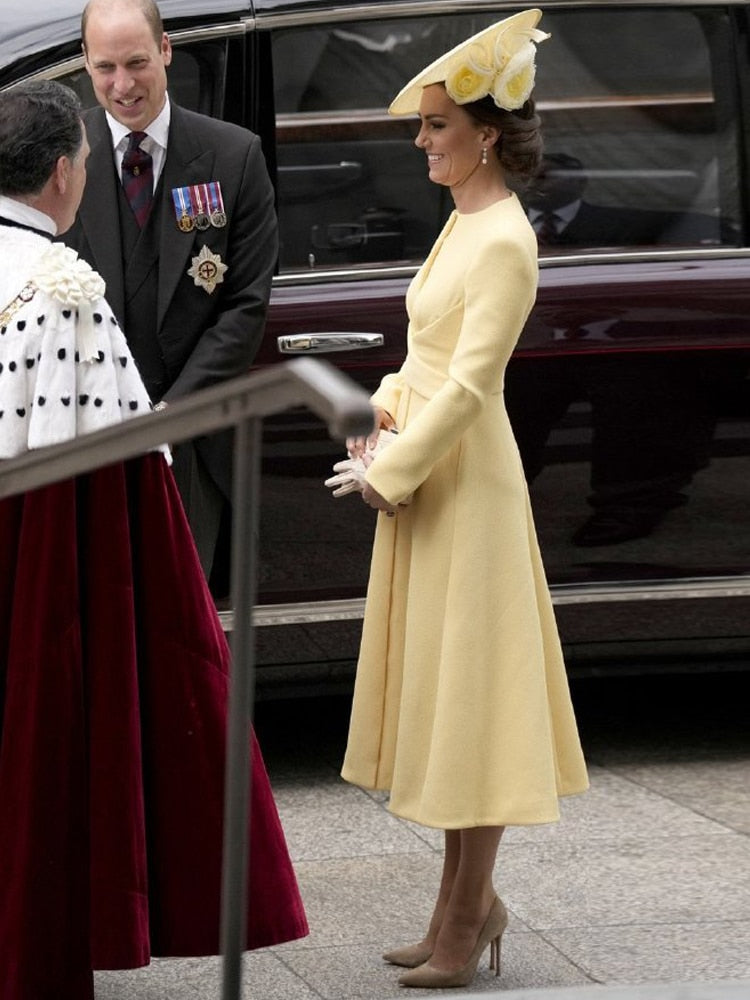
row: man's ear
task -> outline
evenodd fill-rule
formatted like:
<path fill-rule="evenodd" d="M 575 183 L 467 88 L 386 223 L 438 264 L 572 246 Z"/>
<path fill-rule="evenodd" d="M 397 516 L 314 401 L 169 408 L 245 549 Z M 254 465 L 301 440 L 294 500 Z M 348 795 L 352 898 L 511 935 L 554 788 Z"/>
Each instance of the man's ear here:
<path fill-rule="evenodd" d="M 170 38 L 166 32 L 164 32 L 162 38 L 160 49 L 163 61 L 165 66 L 170 66 L 172 59 L 172 50 Z"/>
<path fill-rule="evenodd" d="M 51 179 L 57 192 L 62 195 L 66 191 L 71 169 L 71 163 L 70 158 L 64 155 L 59 157 L 55 164 Z"/>

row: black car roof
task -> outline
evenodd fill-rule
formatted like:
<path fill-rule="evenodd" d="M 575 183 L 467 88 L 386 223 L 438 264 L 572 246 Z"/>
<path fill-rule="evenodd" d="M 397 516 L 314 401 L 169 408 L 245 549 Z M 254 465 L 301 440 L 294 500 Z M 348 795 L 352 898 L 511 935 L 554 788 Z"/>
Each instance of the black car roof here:
<path fill-rule="evenodd" d="M 277 17 L 290 18 L 301 15 L 307 18 L 347 19 L 360 9 L 363 17 L 373 16 L 384 11 L 405 13 L 413 6 L 415 14 L 433 12 L 443 5 L 446 12 L 460 10 L 463 4 L 468 8 L 496 9 L 499 14 L 528 5 L 514 0 L 445 0 L 444 5 L 438 0 L 399 0 L 395 3 L 382 0 L 359 2 L 355 0 L 318 0 L 158 0 L 161 13 L 170 30 L 189 26 L 195 22 L 206 24 L 238 20 L 255 16 L 259 24 L 275 21 Z M 56 50 L 60 60 L 79 54 L 80 15 L 87 0 L 4 0 L 5 9 L 0 20 L 0 86 L 4 82 L 2 70 L 18 63 L 10 77 L 22 78 L 26 71 L 36 71 L 34 56 L 48 50 Z M 699 5 L 748 5 L 750 0 L 699 0 Z M 547 10 L 569 5 L 570 0 L 540 0 L 540 6 Z M 600 6 L 619 6 L 618 0 L 599 0 Z M 675 6 L 689 5 L 697 0 L 672 0 Z"/>
<path fill-rule="evenodd" d="M 27 0 L 7 0 L 7 7 L 0 20 L 0 68 L 48 49 L 69 44 L 77 44 L 80 34 L 80 20 L 85 0 Z M 159 0 L 159 7 L 165 21 L 178 19 L 187 22 L 192 18 L 199 17 L 220 20 L 224 14 L 232 20 L 252 14 L 252 0 Z"/>

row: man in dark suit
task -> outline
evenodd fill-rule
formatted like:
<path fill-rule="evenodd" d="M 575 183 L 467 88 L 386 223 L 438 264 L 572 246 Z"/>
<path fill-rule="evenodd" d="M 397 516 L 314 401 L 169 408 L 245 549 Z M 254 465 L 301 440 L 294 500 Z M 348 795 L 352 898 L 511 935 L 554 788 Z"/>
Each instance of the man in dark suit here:
<path fill-rule="evenodd" d="M 544 155 L 541 168 L 521 194 L 530 221 L 537 234 L 540 246 L 566 245 L 592 248 L 694 244 L 699 245 L 716 245 L 722 242 L 734 242 L 729 227 L 717 218 L 705 214 L 593 204 L 583 197 L 587 182 L 583 163 L 575 157 L 562 153 L 553 153 Z"/>
<path fill-rule="evenodd" d="M 88 182 L 76 224 L 65 239 L 104 276 L 112 309 L 123 327 L 142 376 L 157 410 L 186 394 L 247 372 L 261 341 L 278 244 L 273 192 L 258 136 L 245 129 L 182 109 L 168 99 L 166 70 L 172 59 L 171 45 L 154 0 L 91 0 L 82 14 L 82 36 L 86 65 L 100 106 L 84 116 L 91 150 L 88 162 Z M 218 434 L 176 448 L 174 470 L 206 575 L 211 573 L 219 530 L 231 493 L 231 434 Z"/>
<path fill-rule="evenodd" d="M 571 540 L 578 546 L 612 545 L 649 535 L 670 510 L 687 503 L 685 491 L 696 471 L 708 464 L 714 424 L 712 416 L 701 403 L 703 380 L 701 365 L 691 358 L 655 357 L 646 365 L 637 353 L 610 351 L 607 346 L 632 337 L 632 324 L 615 315 L 561 332 L 560 351 L 533 368 L 510 366 L 506 378 L 506 399 L 528 480 L 532 481 L 543 467 L 543 449 L 550 431 L 575 399 L 590 403 L 592 431 L 590 493 L 586 500 L 594 511 L 574 533 Z M 717 242 L 717 221 L 697 214 L 593 205 L 584 200 L 585 174 L 581 160 L 563 153 L 546 154 L 541 169 L 521 196 L 543 252 L 547 246 L 609 247 L 666 245 L 672 242 Z M 584 340 L 599 344 L 598 349 L 579 350 Z M 674 426 L 681 427 L 680 446 L 675 448 Z"/>

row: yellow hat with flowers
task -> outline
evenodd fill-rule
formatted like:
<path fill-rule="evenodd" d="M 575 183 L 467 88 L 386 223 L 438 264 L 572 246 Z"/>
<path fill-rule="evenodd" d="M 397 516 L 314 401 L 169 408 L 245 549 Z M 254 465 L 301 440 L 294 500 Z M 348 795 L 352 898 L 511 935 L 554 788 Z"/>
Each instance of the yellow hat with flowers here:
<path fill-rule="evenodd" d="M 436 83 L 444 83 L 448 94 L 455 103 L 464 104 L 480 100 L 490 95 L 498 107 L 510 111 L 520 109 L 529 97 L 534 86 L 536 45 L 550 36 L 536 27 L 543 13 L 535 8 L 517 13 L 475 34 L 432 63 L 413 78 L 399 93 L 389 107 L 389 113 L 395 116 L 418 113 L 423 88 Z"/>

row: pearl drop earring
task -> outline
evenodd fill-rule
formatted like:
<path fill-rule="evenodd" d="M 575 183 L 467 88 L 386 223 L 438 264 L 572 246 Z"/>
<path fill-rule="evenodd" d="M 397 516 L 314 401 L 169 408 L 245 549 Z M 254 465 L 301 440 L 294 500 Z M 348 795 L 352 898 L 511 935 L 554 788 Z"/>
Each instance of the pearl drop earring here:
<path fill-rule="evenodd" d="M 482 147 L 481 161 L 482 165 L 487 165 L 488 160 L 487 147 Z"/>

